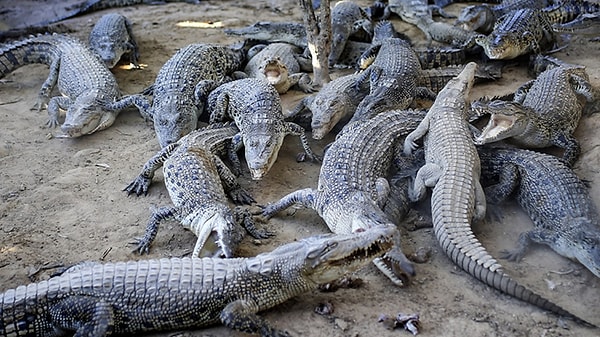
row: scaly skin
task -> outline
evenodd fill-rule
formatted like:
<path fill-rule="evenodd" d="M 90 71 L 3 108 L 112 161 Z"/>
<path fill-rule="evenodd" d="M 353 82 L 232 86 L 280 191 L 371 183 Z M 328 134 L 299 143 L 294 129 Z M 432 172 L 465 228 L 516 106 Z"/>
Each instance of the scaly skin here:
<path fill-rule="evenodd" d="M 423 113 L 397 110 L 383 113 L 369 120 L 349 124 L 326 151 L 321 169 L 317 188 L 307 188 L 293 192 L 283 197 L 278 201 L 266 206 L 261 214 L 265 217 L 269 218 L 294 204 L 298 204 L 315 210 L 323 219 L 333 233 L 351 233 L 393 223 L 383 209 L 389 194 L 390 186 L 387 179 L 395 159 L 400 157 L 401 139 L 416 127 L 423 115 Z M 375 264 L 397 285 L 405 285 L 408 275 L 414 275 L 414 270 L 401 251 L 399 241 L 394 252 Z M 396 269 L 391 270 L 390 266 Z"/>
<path fill-rule="evenodd" d="M 264 80 L 256 78 L 247 78 L 230 82 L 222 85 L 209 94 L 207 104 L 207 109 L 210 114 L 210 123 L 223 121 L 227 118 L 235 121 L 240 131 L 234 138 L 230 155 L 232 160 L 236 166 L 235 170 L 238 175 L 241 167 L 235 154 L 243 145 L 245 150 L 245 157 L 253 180 L 260 180 L 266 175 L 276 160 L 281 146 L 286 135 L 290 134 L 299 136 L 303 147 L 307 155 L 314 160 L 320 160 L 318 156 L 311 150 L 306 138 L 304 129 L 295 123 L 285 122 L 282 110 L 280 96 L 274 87 Z"/>
<path fill-rule="evenodd" d="M 275 328 L 256 314 L 300 294 L 316 289 L 321 284 L 328 283 L 358 269 L 392 248 L 392 237 L 399 235 L 394 227 L 381 227 L 359 233 L 340 235 L 324 235 L 311 237 L 284 245 L 270 252 L 247 258 L 222 259 L 204 258 L 178 258 L 134 261 L 77 266 L 60 275 L 41 282 L 8 290 L 0 295 L 0 337 L 28 336 L 45 337 L 70 335 L 103 337 L 166 330 L 181 330 L 204 327 L 221 323 L 232 329 L 265 337 L 277 337 L 290 336 L 287 332 Z"/>
<path fill-rule="evenodd" d="M 578 261 L 598 277 L 600 277 L 600 230 L 599 215 L 585 185 L 569 167 L 553 156 L 528 150 L 480 148 L 479 155 L 481 159 L 483 180 L 498 182 L 484 189 L 489 203 L 498 204 L 507 199 L 513 192 L 517 192 L 517 199 L 522 208 L 527 212 L 534 224 L 534 228 L 521 234 L 518 248 L 513 251 L 505 251 L 504 257 L 518 261 L 524 256 L 530 244 L 534 242 L 547 245 L 559 254 Z"/>
<path fill-rule="evenodd" d="M 173 217 L 180 221 L 183 226 L 199 236 L 193 252 L 193 257 L 233 257 L 235 250 L 243 237 L 243 231 L 239 225 L 243 225 L 250 234 L 256 238 L 270 237 L 270 233 L 256 230 L 249 213 L 237 208 L 232 211 L 228 205 L 226 194 L 237 204 L 249 204 L 254 201 L 250 195 L 242 189 L 231 172 L 217 155 L 226 153 L 228 143 L 239 131 L 235 125 L 216 125 L 193 131 L 178 141 L 164 148 L 148 161 L 136 179 L 124 189 L 129 193 L 146 194 L 156 170 L 162 166 L 165 179 L 165 185 L 174 206 L 164 206 L 153 211 L 144 236 L 138 243 L 137 251 L 142 254 L 147 253 L 156 236 L 161 221 Z"/>
<path fill-rule="evenodd" d="M 300 48 L 288 43 L 272 43 L 267 45 L 249 60 L 243 71 L 249 76 L 266 80 L 274 86 L 280 94 L 286 93 L 292 86 L 297 85 L 303 91 L 308 94 L 317 91 L 308 74 L 300 71 L 307 71 L 307 66 L 310 65 L 310 60 L 306 59 L 302 60 L 301 52 Z"/>
<path fill-rule="evenodd" d="M 206 97 L 208 92 L 220 84 L 230 80 L 228 76 L 240 68 L 245 59 L 245 52 L 244 48 L 235 49 L 231 47 L 212 44 L 190 44 L 177 52 L 162 66 L 152 87 L 153 99 L 152 107 L 147 114 L 153 119 L 155 130 L 159 144 L 162 148 L 174 142 L 197 128 L 198 119 L 203 111 Z"/>
<path fill-rule="evenodd" d="M 405 138 L 404 153 L 409 154 L 417 147 L 416 140 L 425 136 L 424 145 L 426 164 L 418 171 L 413 188 L 410 192 L 411 200 L 415 201 L 425 197 L 427 187 L 433 187 L 431 199 L 432 220 L 436 237 L 446 255 L 462 269 L 489 286 L 544 309 L 566 317 L 577 319 L 574 315 L 529 290 L 516 282 L 503 272 L 500 264 L 492 257 L 475 237 L 471 229 L 471 222 L 483 219 L 485 212 L 485 196 L 480 183 L 480 160 L 472 140 L 470 127 L 467 121 L 468 113 L 466 100 L 473 84 L 476 64 L 471 61 L 457 77 L 451 80 L 441 92 L 421 124 Z"/>
<path fill-rule="evenodd" d="M 51 35 L 40 35 L 5 45 L 0 48 L 0 78 L 19 67 L 27 64 L 40 63 L 50 66 L 50 72 L 40 91 L 38 101 L 34 107 L 39 111 L 46 106 L 49 114 L 48 126 L 54 127 L 59 124 L 60 109 L 66 111 L 65 120 L 61 126 L 63 137 L 78 137 L 105 129 L 113 124 L 119 112 L 127 107 L 135 105 L 142 111 L 146 108 L 147 102 L 140 95 L 122 96 L 114 76 L 102 61 L 86 46 L 74 38 L 64 35 L 55 34 Z M 50 97 L 52 90 L 57 87 L 62 96 Z"/>
<path fill-rule="evenodd" d="M 364 10 L 357 4 L 351 1 L 337 1 L 331 11 L 331 18 L 332 40 L 331 50 L 328 59 L 330 67 L 334 66 L 340 58 L 345 48 L 346 43 L 351 35 L 355 33 L 360 29 L 364 30 L 367 34 L 372 36 L 373 30 L 371 20 Z"/>
<path fill-rule="evenodd" d="M 573 134 L 579 123 L 583 108 L 578 96 L 584 97 L 588 102 L 594 101 L 594 94 L 584 67 L 565 64 L 561 66 L 550 66 L 535 79 L 524 84 L 517 91 L 513 102 L 498 100 L 487 102 L 473 102 L 472 109 L 478 114 L 490 113 L 491 117 L 481 134 L 475 138 L 475 144 L 485 144 L 505 139 L 509 139 L 516 144 L 529 148 L 542 148 L 552 146 L 557 146 L 564 149 L 563 159 L 570 167 L 574 164 L 580 152 L 580 147 Z"/>
<path fill-rule="evenodd" d="M 490 34 L 496 22 L 500 17 L 512 11 L 524 8 L 541 9 L 551 4 L 546 0 L 504 0 L 499 4 L 494 6 L 490 6 L 487 4 L 468 6 L 462 10 L 456 22 L 457 25 L 467 30 L 477 31 L 484 34 Z"/>
<path fill-rule="evenodd" d="M 124 54 L 129 54 L 129 60 L 134 68 L 139 68 L 138 60 L 139 54 L 138 48 L 131 29 L 131 24 L 125 16 L 114 13 L 110 13 L 101 17 L 90 32 L 89 41 L 90 48 L 96 52 L 109 68 L 113 68 L 119 61 Z"/>

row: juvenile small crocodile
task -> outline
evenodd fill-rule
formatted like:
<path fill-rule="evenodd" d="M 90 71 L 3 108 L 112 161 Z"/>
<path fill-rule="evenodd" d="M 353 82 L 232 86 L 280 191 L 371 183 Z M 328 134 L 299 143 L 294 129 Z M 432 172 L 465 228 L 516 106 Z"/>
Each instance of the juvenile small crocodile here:
<path fill-rule="evenodd" d="M 286 93 L 292 86 L 297 85 L 303 92 L 310 93 L 317 91 L 309 75 L 303 71 L 312 71 L 311 60 L 302 57 L 300 48 L 291 44 L 285 43 L 272 43 L 265 46 L 255 55 L 249 59 L 244 71 L 248 76 L 259 78 L 266 80 L 274 86 L 280 94 Z"/>
<path fill-rule="evenodd" d="M 512 11 L 523 8 L 540 9 L 544 8 L 550 5 L 549 0 L 504 0 L 499 4 L 492 6 L 488 4 L 474 5 L 463 8 L 455 24 L 458 25 L 467 30 L 477 31 L 484 34 L 488 34 L 492 32 L 494 26 L 497 20 L 504 15 Z"/>
<path fill-rule="evenodd" d="M 198 328 L 221 323 L 232 329 L 265 337 L 279 337 L 290 336 L 287 332 L 275 328 L 256 314 L 300 294 L 315 290 L 319 285 L 331 282 L 362 267 L 375 258 L 390 250 L 392 246 L 392 237 L 398 235 L 394 227 L 381 227 L 358 233 L 339 235 L 322 235 L 295 241 L 254 257 L 225 259 L 217 258 L 178 258 L 90 264 L 69 270 L 60 275 L 41 282 L 8 290 L 0 295 L 0 336 L 31 336 L 44 337 L 69 335 L 102 337 L 116 335 L 130 335 L 141 332 Z"/>
<path fill-rule="evenodd" d="M 434 230 L 437 240 L 448 257 L 462 269 L 477 279 L 494 288 L 527 302 L 560 315 L 576 319 L 574 315 L 529 290 L 516 282 L 503 272 L 500 264 L 490 255 L 473 234 L 471 227 L 472 221 L 482 220 L 485 215 L 486 204 L 484 191 L 480 183 L 480 160 L 473 142 L 468 121 L 467 97 L 473 84 L 476 64 L 472 62 L 467 64 L 461 74 L 451 80 L 439 94 L 436 100 L 417 129 L 406 137 L 404 145 L 405 154 L 409 154 L 417 147 L 416 140 L 424 136 L 425 164 L 417 173 L 413 188 L 409 193 L 412 201 L 419 200 L 426 196 L 426 187 L 433 187 L 431 199 L 431 208 Z"/>
<path fill-rule="evenodd" d="M 562 256 L 577 260 L 598 277 L 600 277 L 600 230 L 599 215 L 586 187 L 573 171 L 554 156 L 521 149 L 505 149 L 479 148 L 479 154 L 482 165 L 482 179 L 498 182 L 484 189 L 489 203 L 498 204 L 507 199 L 513 192 L 517 192 L 517 199 L 522 208 L 527 212 L 534 224 L 534 229 L 520 234 L 518 249 L 504 252 L 504 257 L 518 261 L 524 256 L 531 242 L 547 245 Z"/>
<path fill-rule="evenodd" d="M 372 37 L 373 33 L 373 27 L 370 19 L 368 15 L 359 5 L 352 1 L 337 1 L 331 11 L 331 18 L 332 40 L 331 50 L 328 59 L 330 67 L 334 66 L 340 58 L 344 50 L 346 43 L 350 37 L 358 31 L 363 30 L 367 35 Z"/>
<path fill-rule="evenodd" d="M 316 94 L 305 97 L 299 103 L 290 113 L 291 117 L 299 114 L 305 110 L 311 111 L 311 129 L 313 139 L 321 139 L 327 135 L 339 122 L 347 122 L 354 113 L 358 105 L 369 92 L 369 83 L 365 80 L 358 88 L 356 85 L 357 79 L 362 75 L 355 73 L 339 77 L 325 84 Z"/>
<path fill-rule="evenodd" d="M 230 154 L 236 173 L 240 172 L 240 163 L 236 153 L 243 145 L 245 149 L 245 156 L 252 180 L 260 180 L 265 176 L 276 160 L 281 146 L 286 135 L 290 134 L 299 136 L 303 147 L 307 155 L 312 159 L 318 161 L 319 157 L 312 151 L 309 145 L 303 128 L 293 122 L 285 122 L 282 110 L 280 96 L 274 87 L 264 80 L 256 78 L 246 78 L 223 84 L 210 93 L 207 100 L 207 109 L 210 114 L 210 123 L 221 122 L 228 118 L 235 121 L 240 131 L 233 137 Z"/>
<path fill-rule="evenodd" d="M 112 73 L 94 52 L 79 41 L 66 35 L 54 34 L 41 35 L 18 41 L 0 47 L 0 78 L 24 65 L 36 63 L 47 64 L 50 68 L 50 72 L 40 91 L 37 102 L 33 108 L 39 111 L 47 106 L 49 116 L 48 127 L 54 127 L 59 125 L 60 110 L 66 110 L 66 116 L 61 128 L 62 132 L 68 137 L 78 137 L 105 129 L 112 125 L 120 111 L 131 106 L 135 106 L 141 111 L 145 111 L 147 104 L 146 100 L 140 95 L 123 96 Z M 50 98 L 51 92 L 56 86 L 62 95 Z"/>
<path fill-rule="evenodd" d="M 579 99 L 582 95 L 589 103 L 594 100 L 594 92 L 587 75 L 584 66 L 570 65 L 564 63 L 560 66 L 550 66 L 535 79 L 524 84 L 514 93 L 514 101 L 497 100 L 486 102 L 474 101 L 471 109 L 478 114 L 491 113 L 490 120 L 480 135 L 475 138 L 475 144 L 484 144 L 508 138 L 515 144 L 529 148 L 542 148 L 555 145 L 564 149 L 563 159 L 571 167 L 579 156 L 580 147 L 573 134 L 578 125 L 583 109 Z"/>
<path fill-rule="evenodd" d="M 169 218 L 176 218 L 183 226 L 196 234 L 198 238 L 193 253 L 193 257 L 232 257 L 243 236 L 241 225 L 255 238 L 267 238 L 271 233 L 256 230 L 249 213 L 239 208 L 232 211 L 227 204 L 226 192 L 233 201 L 239 204 L 250 204 L 255 200 L 240 186 L 235 177 L 218 155 L 226 152 L 228 143 L 239 131 L 234 124 L 226 125 L 215 124 L 208 127 L 194 131 L 162 149 L 146 163 L 138 177 L 125 188 L 128 194 L 134 193 L 138 195 L 146 193 L 156 170 L 163 166 L 163 172 L 166 188 L 174 206 L 165 206 L 154 210 L 147 225 L 144 237 L 139 240 L 137 250 L 140 254 L 147 253 L 156 236 L 160 222 Z"/>
<path fill-rule="evenodd" d="M 167 146 L 197 128 L 198 120 L 204 110 L 204 99 L 209 91 L 222 83 L 231 80 L 229 76 L 240 69 L 246 57 L 246 53 L 251 43 L 246 43 L 242 46 L 225 46 L 213 44 L 196 43 L 188 45 L 175 53 L 160 69 L 154 83 L 147 91 L 153 94 L 152 106 L 146 114 L 152 118 L 158 141 L 161 147 Z"/>
<path fill-rule="evenodd" d="M 325 153 L 317 188 L 306 188 L 290 193 L 279 200 L 266 206 L 261 213 L 266 219 L 295 204 L 314 209 L 323 219 L 333 233 L 350 233 L 393 223 L 382 209 L 388 197 L 390 190 L 388 179 L 394 161 L 401 155 L 402 139 L 417 126 L 424 114 L 420 112 L 396 110 L 379 114 L 371 119 L 350 124 L 341 132 Z M 395 250 L 376 262 L 379 269 L 397 285 L 405 285 L 407 275 L 414 275 L 414 269 L 400 250 L 400 243 L 397 242 Z"/>
<path fill-rule="evenodd" d="M 129 60 L 134 68 L 139 68 L 138 60 L 139 56 L 139 51 L 131 29 L 131 23 L 125 16 L 115 13 L 109 13 L 101 17 L 90 32 L 89 41 L 90 48 L 96 52 L 109 68 L 113 68 L 124 54 L 129 54 Z"/>

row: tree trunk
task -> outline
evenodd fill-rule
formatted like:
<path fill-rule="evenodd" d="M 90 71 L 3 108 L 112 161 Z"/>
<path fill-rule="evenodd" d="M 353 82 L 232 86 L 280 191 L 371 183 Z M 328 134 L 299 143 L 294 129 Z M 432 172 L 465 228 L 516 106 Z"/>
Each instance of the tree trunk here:
<path fill-rule="evenodd" d="M 308 47 L 312 57 L 313 73 L 313 83 L 319 87 L 331 80 L 329 75 L 328 58 L 331 48 L 332 33 L 331 32 L 331 12 L 329 0 L 321 0 L 318 19 L 314 10 L 312 0 L 298 0 L 303 11 L 303 20 L 306 27 Z"/>

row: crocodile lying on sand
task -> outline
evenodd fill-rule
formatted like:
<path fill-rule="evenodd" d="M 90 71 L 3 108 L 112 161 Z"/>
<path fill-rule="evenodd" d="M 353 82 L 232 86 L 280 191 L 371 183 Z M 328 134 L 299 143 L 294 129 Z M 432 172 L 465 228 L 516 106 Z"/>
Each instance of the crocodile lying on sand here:
<path fill-rule="evenodd" d="M 248 211 L 238 208 L 231 210 L 228 205 L 226 194 L 237 204 L 250 204 L 255 201 L 239 184 L 232 173 L 219 157 L 227 152 L 229 142 L 239 131 L 234 124 L 223 125 L 214 124 L 210 126 L 196 130 L 183 137 L 176 142 L 163 148 L 145 164 L 140 174 L 125 189 L 129 194 L 134 193 L 138 195 L 146 193 L 156 170 L 163 166 L 165 186 L 174 205 L 161 207 L 154 210 L 147 225 L 144 237 L 138 240 L 137 251 L 142 254 L 147 253 L 156 236 L 160 222 L 169 218 L 177 218 L 185 228 L 190 229 L 198 237 L 192 256 L 199 257 L 233 257 L 235 250 L 243 237 L 242 225 L 254 238 L 266 238 L 272 234 L 257 230 Z"/>
<path fill-rule="evenodd" d="M 408 192 L 411 200 L 416 201 L 425 197 L 427 187 L 433 187 L 431 198 L 431 211 L 435 235 L 442 249 L 449 258 L 462 269 L 477 279 L 494 288 L 517 298 L 563 316 L 586 323 L 560 307 L 519 284 L 504 273 L 501 266 L 486 250 L 475 236 L 471 228 L 472 222 L 484 219 L 486 208 L 485 194 L 480 183 L 480 160 L 473 142 L 470 127 L 468 121 L 467 97 L 473 85 L 476 63 L 468 63 L 462 73 L 450 81 L 440 93 L 420 125 L 405 138 L 404 148 L 405 154 L 410 154 L 417 147 L 416 140 L 423 137 L 426 163 L 417 173 L 412 190 Z"/>
<path fill-rule="evenodd" d="M 513 192 L 517 192 L 517 199 L 522 208 L 527 212 L 534 224 L 534 228 L 521 234 L 519 238 L 518 248 L 513 251 L 505 251 L 502 257 L 518 261 L 524 256 L 530 244 L 534 242 L 547 245 L 561 255 L 579 261 L 596 276 L 600 278 L 600 217 L 585 185 L 572 170 L 554 156 L 522 149 L 498 149 L 483 147 L 478 149 L 482 167 L 482 180 L 498 182 L 485 189 L 487 202 L 498 204 L 507 199 Z"/>
<path fill-rule="evenodd" d="M 37 36 L 0 46 L 0 78 L 24 65 L 36 63 L 47 64 L 50 68 L 50 72 L 40 91 L 38 100 L 34 107 L 38 111 L 47 106 L 49 116 L 48 127 L 54 127 L 59 125 L 60 110 L 66 111 L 65 119 L 61 127 L 64 137 L 78 137 L 96 132 L 107 128 L 112 125 L 120 112 L 128 107 L 136 106 L 143 114 L 149 103 L 140 95 L 123 96 L 119 88 L 114 76 L 104 63 L 91 49 L 76 39 L 66 35 L 54 34 L 46 34 Z M 56 86 L 61 95 L 50 98 L 50 94 Z"/>
<path fill-rule="evenodd" d="M 90 264 L 74 267 L 60 275 L 41 282 L 10 289 L 0 295 L 0 336 L 36 336 L 43 337 L 71 335 L 100 337 L 116 335 L 130 335 L 143 332 L 198 328 L 221 323 L 234 330 L 271 337 L 290 336 L 287 332 L 275 328 L 256 314 L 300 294 L 315 290 L 319 285 L 331 282 L 362 267 L 391 249 L 397 230 L 389 225 L 354 234 L 314 236 L 293 242 L 254 257 L 225 259 L 217 258 L 178 258 Z"/>
<path fill-rule="evenodd" d="M 297 204 L 313 209 L 321 216 L 331 231 L 335 233 L 351 233 L 393 223 L 383 209 L 389 195 L 390 187 L 387 178 L 396 159 L 400 160 L 402 138 L 416 127 L 424 115 L 423 112 L 395 110 L 380 114 L 371 119 L 348 124 L 326 151 L 321 169 L 317 188 L 307 188 L 292 192 L 264 208 L 262 214 L 266 219 L 293 205 Z M 410 275 L 414 275 L 414 268 L 401 251 L 399 240 L 394 250 L 382 259 L 376 261 L 377 267 L 397 285 L 405 285 Z"/>
<path fill-rule="evenodd" d="M 109 68 L 113 68 L 119 61 L 124 54 L 129 54 L 129 62 L 135 69 L 140 67 L 138 63 L 139 53 L 137 45 L 132 33 L 131 24 L 125 16 L 114 13 L 110 13 L 101 17 L 94 26 L 90 33 L 89 40 L 90 48 L 97 53 Z"/>

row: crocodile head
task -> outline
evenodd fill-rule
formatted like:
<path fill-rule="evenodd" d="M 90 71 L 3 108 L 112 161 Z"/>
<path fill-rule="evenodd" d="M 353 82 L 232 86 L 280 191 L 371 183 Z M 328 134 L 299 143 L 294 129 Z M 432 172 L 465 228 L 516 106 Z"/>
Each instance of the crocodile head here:
<path fill-rule="evenodd" d="M 286 65 L 282 62 L 280 58 L 276 57 L 277 58 L 269 59 L 264 61 L 260 68 L 267 81 L 271 84 L 276 87 L 280 84 L 284 84 L 287 83 L 289 73 Z"/>
<path fill-rule="evenodd" d="M 166 146 L 177 141 L 184 136 L 196 129 L 197 125 L 199 111 L 203 111 L 196 106 L 180 106 L 177 95 L 173 97 L 166 97 L 158 101 L 153 102 L 152 110 L 161 112 L 154 115 L 153 121 L 156 134 L 160 146 L 164 148 Z"/>
<path fill-rule="evenodd" d="M 455 24 L 466 30 L 471 31 L 477 31 L 483 33 L 488 33 L 492 31 L 494 23 L 496 20 L 495 16 L 491 7 L 487 5 L 474 5 L 465 7 L 461 12 Z"/>
<path fill-rule="evenodd" d="M 587 218 L 582 217 L 573 219 L 573 222 L 566 231 L 568 232 L 573 231 L 572 236 L 567 233 L 563 233 L 560 237 L 567 239 L 563 241 L 559 238 L 556 244 L 553 248 L 561 255 L 570 257 L 576 259 L 595 275 L 600 278 L 600 230 L 598 224 Z"/>
<path fill-rule="evenodd" d="M 354 105 L 341 95 L 321 95 L 317 94 L 312 103 L 310 109 L 312 113 L 312 117 L 311 126 L 313 139 L 321 139 L 330 132 L 339 121 L 345 117 L 349 116 Z"/>
<path fill-rule="evenodd" d="M 484 110 L 491 115 L 489 121 L 482 131 L 480 135 L 476 137 L 474 141 L 476 145 L 481 145 L 520 135 L 524 133 L 530 121 L 527 114 L 523 112 L 523 106 L 518 103 L 498 100 L 487 103 L 476 101 L 472 103 L 472 109 L 476 111 Z"/>
<path fill-rule="evenodd" d="M 504 32 L 497 34 L 493 32 L 488 36 L 480 35 L 475 38 L 475 42 L 483 48 L 486 55 L 491 59 L 513 59 L 528 52 L 531 45 L 527 36 L 521 36 L 517 34 L 512 34 L 509 32 Z"/>
<path fill-rule="evenodd" d="M 101 59 L 105 63 L 108 68 L 113 68 L 117 64 L 121 57 L 126 51 L 123 47 L 125 45 L 125 41 L 116 42 L 110 40 L 113 39 L 109 36 L 102 36 L 95 39 L 90 39 L 90 47 Z"/>
<path fill-rule="evenodd" d="M 292 22 L 275 22 L 261 21 L 246 27 L 234 29 L 223 29 L 226 35 L 242 36 L 248 39 L 275 42 L 287 42 L 303 48 L 307 46 L 306 31 L 304 24 Z"/>
<path fill-rule="evenodd" d="M 191 222 L 191 228 L 200 228 L 197 232 L 198 236 L 197 242 L 193 252 L 193 257 L 211 257 L 230 258 L 234 256 L 234 251 L 242 240 L 243 236 L 244 230 L 235 220 L 228 206 L 220 203 L 213 212 L 202 209 L 194 213 L 199 213 Z"/>
<path fill-rule="evenodd" d="M 96 89 L 82 93 L 68 109 L 66 113 L 65 121 L 61 126 L 62 131 L 66 137 L 74 138 L 93 133 L 97 131 L 105 129 L 114 123 L 116 116 L 112 111 L 107 111 L 102 108 L 105 104 L 97 99 L 102 94 Z"/>
<path fill-rule="evenodd" d="M 349 234 L 325 234 L 310 237 L 281 246 L 269 253 L 258 255 L 256 261 L 261 262 L 261 271 L 278 269 L 293 282 L 300 277 L 301 281 L 316 284 L 325 284 L 333 281 L 364 266 L 375 258 L 379 257 L 392 249 L 394 243 L 393 239 L 399 234 L 395 226 L 386 226 Z M 249 270 L 256 266 L 250 263 Z M 266 266 L 267 261 L 271 262 L 271 266 Z"/>
<path fill-rule="evenodd" d="M 278 123 L 276 124 L 271 123 L 266 125 L 264 122 L 259 122 L 250 127 L 251 132 L 245 132 L 243 136 L 243 140 L 245 156 L 252 180 L 260 180 L 266 175 L 276 160 L 284 138 L 286 134 L 282 130 L 284 126 Z"/>

